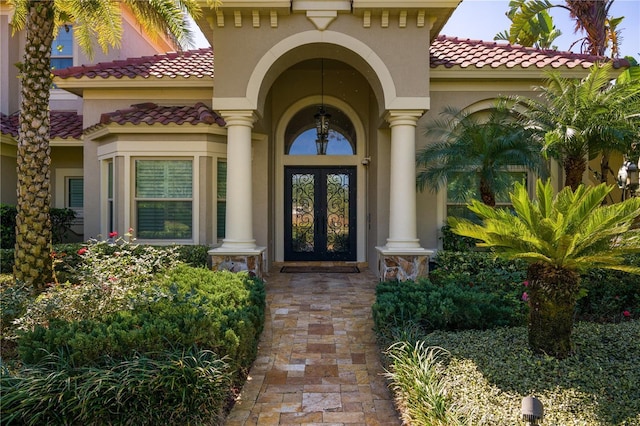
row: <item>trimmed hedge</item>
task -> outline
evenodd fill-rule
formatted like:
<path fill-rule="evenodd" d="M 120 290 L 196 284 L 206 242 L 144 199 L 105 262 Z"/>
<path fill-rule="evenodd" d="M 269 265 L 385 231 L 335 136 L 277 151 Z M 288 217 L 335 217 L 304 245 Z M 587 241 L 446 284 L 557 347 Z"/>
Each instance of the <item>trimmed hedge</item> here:
<path fill-rule="evenodd" d="M 122 310 L 99 318 L 76 321 L 51 320 L 47 327 L 37 326 L 33 331 L 21 333 L 18 349 L 22 361 L 26 364 L 38 364 L 49 353 L 60 353 L 73 366 L 92 366 L 101 365 L 109 359 L 126 359 L 136 352 L 146 354 L 196 346 L 229 357 L 229 364 L 235 369 L 246 370 L 255 358 L 258 340 L 264 323 L 265 295 L 263 282 L 245 275 L 226 272 L 217 272 L 182 265 L 176 268 L 144 292 L 143 296 L 132 294 L 130 299 L 136 303 L 131 310 Z"/>

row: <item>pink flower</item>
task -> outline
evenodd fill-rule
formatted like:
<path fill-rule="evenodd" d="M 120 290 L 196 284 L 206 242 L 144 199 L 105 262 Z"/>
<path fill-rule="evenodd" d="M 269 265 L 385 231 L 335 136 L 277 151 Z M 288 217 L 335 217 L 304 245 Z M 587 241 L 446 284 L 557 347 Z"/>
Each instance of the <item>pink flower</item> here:
<path fill-rule="evenodd" d="M 527 301 L 529 300 L 529 296 L 526 291 L 522 295 L 522 300 L 526 302 Z"/>
<path fill-rule="evenodd" d="M 630 311 L 626 310 L 624 311 L 623 311 L 622 315 L 627 318 L 629 318 L 631 315 Z"/>
<path fill-rule="evenodd" d="M 113 231 L 109 233 L 109 238 L 113 238 L 118 236 L 118 232 L 117 231 Z"/>
<path fill-rule="evenodd" d="M 87 248 L 85 247 L 83 247 L 77 251 L 78 256 L 79 255 L 83 255 L 87 252 Z"/>
<path fill-rule="evenodd" d="M 524 281 L 523 284 L 525 287 L 528 287 L 529 283 L 528 281 Z"/>

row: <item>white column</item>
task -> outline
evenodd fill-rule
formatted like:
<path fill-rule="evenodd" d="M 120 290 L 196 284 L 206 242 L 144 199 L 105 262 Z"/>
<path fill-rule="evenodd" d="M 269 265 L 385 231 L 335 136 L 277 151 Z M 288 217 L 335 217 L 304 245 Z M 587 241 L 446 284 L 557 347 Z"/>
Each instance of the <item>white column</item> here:
<path fill-rule="evenodd" d="M 255 249 L 256 245 L 253 237 L 252 176 L 252 156 L 251 137 L 254 118 L 253 111 L 249 110 L 239 111 L 220 111 L 227 124 L 227 183 L 226 206 L 226 234 L 221 247 L 224 250 L 242 251 Z"/>
<path fill-rule="evenodd" d="M 416 203 L 415 137 L 417 121 L 422 116 L 423 112 L 419 110 L 400 110 L 389 112 L 386 117 L 391 129 L 390 172 L 390 190 L 389 235 L 385 249 L 394 251 L 421 250 L 419 240 L 417 236 Z"/>

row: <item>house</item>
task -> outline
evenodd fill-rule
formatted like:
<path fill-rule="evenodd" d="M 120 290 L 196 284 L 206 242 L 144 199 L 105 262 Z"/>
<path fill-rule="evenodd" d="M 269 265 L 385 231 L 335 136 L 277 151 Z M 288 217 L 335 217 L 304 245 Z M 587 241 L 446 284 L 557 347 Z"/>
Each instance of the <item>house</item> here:
<path fill-rule="evenodd" d="M 583 78 L 597 57 L 440 36 L 439 32 L 460 0 L 225 0 L 219 9 L 207 11 L 197 22 L 214 48 L 160 54 L 161 46 L 144 43 L 144 35 L 129 28 L 123 48 L 88 66 L 74 49 L 73 66 L 54 70 L 57 97 L 52 97 L 52 160 L 53 198 L 56 206 L 71 206 L 72 200 L 82 199 L 84 238 L 132 229 L 141 243 L 209 244 L 213 268 L 261 272 L 288 262 L 329 262 L 352 263 L 375 270 L 382 279 L 409 279 L 426 273 L 428 259 L 440 245 L 439 231 L 453 205 L 445 193 L 416 192 L 415 153 L 425 143 L 423 126 L 447 105 L 482 112 L 501 94 L 533 95 L 532 86 L 542 84 L 547 70 L 557 70 L 567 77 Z M 9 64 L 18 58 L 19 40 L 7 39 L 9 14 L 3 7 L 2 16 L 2 203 L 15 203 L 15 150 L 17 95 L 15 72 Z M 558 182 L 562 174 L 556 166 L 551 176 Z M 81 198 L 73 196 L 82 187 Z"/>

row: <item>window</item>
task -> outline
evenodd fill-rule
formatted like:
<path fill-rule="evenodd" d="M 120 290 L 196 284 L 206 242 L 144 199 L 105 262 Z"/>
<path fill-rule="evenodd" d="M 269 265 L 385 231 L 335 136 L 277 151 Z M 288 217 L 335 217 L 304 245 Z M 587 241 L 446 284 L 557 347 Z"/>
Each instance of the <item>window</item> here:
<path fill-rule="evenodd" d="M 216 235 L 218 240 L 222 240 L 225 236 L 226 228 L 225 230 L 226 214 L 226 201 L 227 179 L 227 165 L 226 160 L 219 159 L 217 162 L 217 229 Z"/>
<path fill-rule="evenodd" d="M 107 166 L 107 172 L 108 176 L 107 181 L 107 224 L 109 232 L 114 230 L 114 170 L 113 161 L 108 161 Z"/>
<path fill-rule="evenodd" d="M 73 66 L 73 27 L 69 25 L 66 25 L 61 28 L 55 40 L 53 41 L 51 51 L 51 69 L 61 69 Z"/>
<path fill-rule="evenodd" d="M 67 180 L 67 207 L 75 210 L 82 209 L 84 204 L 83 183 L 83 177 L 68 177 Z"/>
<path fill-rule="evenodd" d="M 294 115 L 288 124 L 285 133 L 285 155 L 317 155 L 316 141 L 317 135 L 315 125 L 315 115 L 318 111 L 315 105 L 304 108 Z M 327 113 L 331 115 L 326 155 L 356 155 L 356 134 L 353 124 L 346 114 L 339 109 L 326 105 L 325 108 Z"/>
<path fill-rule="evenodd" d="M 135 160 L 135 203 L 137 223 L 136 231 L 140 239 L 191 239 L 193 223 L 193 162 L 189 160 Z"/>
<path fill-rule="evenodd" d="M 466 206 L 470 199 L 480 199 L 478 175 L 470 173 L 460 172 L 460 179 L 454 178 L 447 183 L 447 216 L 461 217 L 474 220 L 475 216 Z M 496 207 L 509 208 L 511 205 L 509 197 L 509 193 L 512 189 L 515 182 L 520 182 L 527 185 L 527 173 L 524 171 L 505 171 L 500 174 L 500 178 L 506 181 L 506 185 L 502 187 L 508 188 L 496 194 Z"/>

